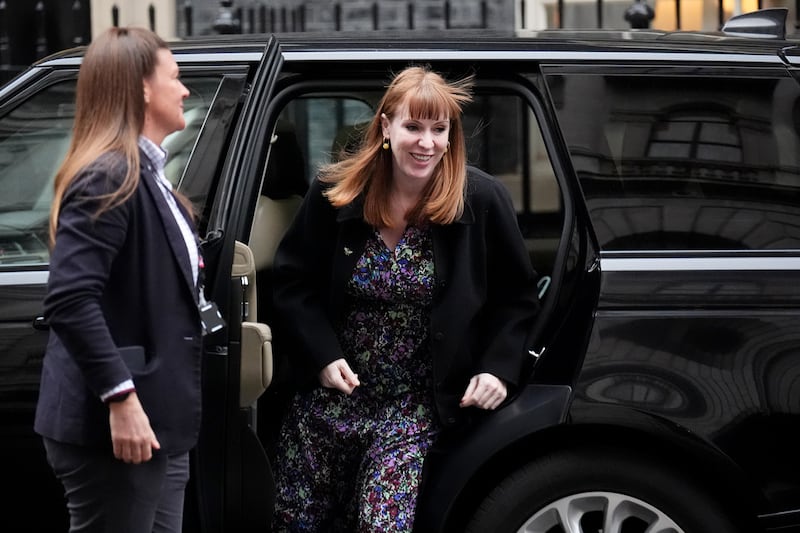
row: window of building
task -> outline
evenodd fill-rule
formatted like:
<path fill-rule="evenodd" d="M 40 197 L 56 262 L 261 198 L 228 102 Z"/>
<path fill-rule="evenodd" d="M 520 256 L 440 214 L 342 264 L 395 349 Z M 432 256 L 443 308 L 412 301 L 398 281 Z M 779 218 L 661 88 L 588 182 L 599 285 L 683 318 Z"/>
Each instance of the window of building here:
<path fill-rule="evenodd" d="M 696 110 L 684 110 L 667 113 L 656 122 L 652 129 L 645 157 L 655 159 L 685 158 L 734 163 L 742 163 L 741 136 L 734 119 L 724 109 L 718 112 L 700 109 Z"/>

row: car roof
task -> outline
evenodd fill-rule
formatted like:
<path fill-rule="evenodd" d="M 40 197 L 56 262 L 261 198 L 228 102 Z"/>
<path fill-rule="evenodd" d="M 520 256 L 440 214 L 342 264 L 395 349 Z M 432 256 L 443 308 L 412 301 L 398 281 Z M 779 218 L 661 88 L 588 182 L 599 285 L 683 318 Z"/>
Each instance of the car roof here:
<path fill-rule="evenodd" d="M 543 58 L 567 58 L 573 54 L 577 60 L 594 54 L 633 55 L 643 58 L 665 53 L 702 54 L 770 56 L 783 55 L 800 63 L 799 41 L 791 37 L 784 40 L 733 36 L 718 32 L 674 32 L 651 30 L 524 30 L 510 31 L 488 30 L 458 30 L 436 31 L 411 31 L 349 32 L 306 32 L 193 37 L 169 43 L 173 53 L 184 60 L 255 61 L 259 59 L 271 37 L 276 39 L 285 56 L 324 59 L 414 59 L 431 56 L 444 58 L 451 54 L 454 59 L 474 60 L 484 54 L 496 54 L 513 59 L 517 54 L 536 52 Z M 80 60 L 84 46 L 59 52 L 39 61 L 38 65 L 74 64 Z"/>

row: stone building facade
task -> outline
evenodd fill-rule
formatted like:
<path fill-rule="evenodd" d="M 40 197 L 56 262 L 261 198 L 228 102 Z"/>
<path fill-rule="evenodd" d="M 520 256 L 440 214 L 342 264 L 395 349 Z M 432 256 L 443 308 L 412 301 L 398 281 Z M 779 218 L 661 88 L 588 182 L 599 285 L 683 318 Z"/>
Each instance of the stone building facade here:
<path fill-rule="evenodd" d="M 229 8 L 241 26 L 241 32 L 280 31 L 317 31 L 340 30 L 349 31 L 466 28 L 513 28 L 515 23 L 514 0 L 341 0 L 337 2 L 329 0 L 285 0 L 268 2 L 264 0 L 233 0 Z M 191 0 L 194 35 L 215 33 L 214 24 L 228 16 L 221 2 L 217 0 Z M 185 26 L 180 23 L 185 17 L 186 1 L 178 0 L 175 5 L 178 16 L 178 36 L 185 32 Z"/>

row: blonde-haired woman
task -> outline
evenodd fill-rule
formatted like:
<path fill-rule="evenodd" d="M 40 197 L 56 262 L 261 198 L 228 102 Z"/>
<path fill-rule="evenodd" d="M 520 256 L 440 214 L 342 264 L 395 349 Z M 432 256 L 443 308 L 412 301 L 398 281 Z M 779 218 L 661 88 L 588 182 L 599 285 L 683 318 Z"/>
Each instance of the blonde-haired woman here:
<path fill-rule="evenodd" d="M 429 68 L 414 66 L 401 71 L 390 83 L 356 153 L 322 170 L 276 254 L 275 306 L 286 322 L 281 327 L 302 383 L 284 423 L 277 457 L 275 531 L 411 532 L 425 456 L 439 434 L 466 423 L 474 409 L 494 410 L 517 383 L 526 355 L 526 342 L 539 307 L 534 272 L 516 222 L 514 210 L 504 187 L 480 170 L 468 168 L 461 119 L 463 106 L 471 101 L 471 79 L 450 83 Z"/>
<path fill-rule="evenodd" d="M 190 204 L 174 192 L 163 171 L 166 154 L 160 145 L 168 134 L 185 127 L 182 101 L 190 94 L 180 80 L 178 66 L 164 41 L 147 29 L 112 28 L 98 36 L 87 49 L 78 76 L 73 141 L 56 177 L 50 227 L 52 246 L 49 283 L 43 310 L 51 331 L 44 362 L 34 429 L 43 436 L 49 463 L 65 488 L 72 532 L 181 532 L 184 491 L 189 475 L 188 452 L 196 443 L 200 418 L 200 356 L 201 328 L 198 281 L 201 265 Z"/>

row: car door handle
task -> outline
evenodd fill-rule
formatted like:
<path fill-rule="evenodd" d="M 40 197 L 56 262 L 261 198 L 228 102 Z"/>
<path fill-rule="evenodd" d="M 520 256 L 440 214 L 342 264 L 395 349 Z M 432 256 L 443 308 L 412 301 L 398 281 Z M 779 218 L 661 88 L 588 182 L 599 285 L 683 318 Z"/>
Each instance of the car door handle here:
<path fill-rule="evenodd" d="M 34 319 L 32 325 L 34 329 L 42 331 L 49 331 L 49 325 L 43 316 L 39 316 Z"/>
<path fill-rule="evenodd" d="M 587 270 L 588 273 L 592 273 L 600 267 L 600 259 L 599 257 L 595 257 L 592 263 Z"/>

